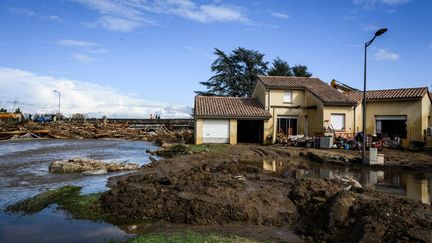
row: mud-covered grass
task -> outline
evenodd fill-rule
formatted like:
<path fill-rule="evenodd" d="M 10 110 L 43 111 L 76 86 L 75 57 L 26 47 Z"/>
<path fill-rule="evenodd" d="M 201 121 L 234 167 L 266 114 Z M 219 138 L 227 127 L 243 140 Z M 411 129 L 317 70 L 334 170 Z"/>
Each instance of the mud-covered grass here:
<path fill-rule="evenodd" d="M 192 152 L 197 153 L 207 152 L 218 153 L 223 153 L 227 151 L 228 147 L 228 145 L 224 144 L 218 144 L 206 145 L 203 144 L 199 145 L 188 145 L 189 148 Z"/>
<path fill-rule="evenodd" d="M 29 198 L 7 207 L 7 211 L 26 214 L 35 213 L 40 211 L 45 208 L 51 204 L 55 203 L 64 198 L 79 194 L 81 188 L 76 186 L 65 186 L 54 190 L 50 190 L 39 194 L 33 197 Z"/>
<path fill-rule="evenodd" d="M 109 220 L 109 215 L 105 213 L 100 204 L 100 197 L 102 193 L 96 193 L 85 195 L 80 195 L 79 192 L 74 195 L 69 195 L 58 200 L 57 203 L 61 209 L 65 210 L 68 213 L 75 219 L 86 219 L 96 221 L 105 220 Z"/>
<path fill-rule="evenodd" d="M 222 236 L 214 234 L 204 234 L 192 231 L 184 231 L 186 232 L 170 233 L 162 233 L 148 234 L 140 236 L 128 242 L 131 243 L 145 243 L 162 242 L 181 243 L 185 242 L 194 243 L 200 243 L 204 242 L 211 243 L 220 243 L 241 242 L 245 243 L 250 242 L 256 242 L 249 239 L 232 236 L 228 237 L 226 236 Z"/>
<path fill-rule="evenodd" d="M 57 204 L 59 208 L 67 212 L 72 218 L 79 219 L 84 219 L 96 221 L 107 220 L 109 219 L 109 215 L 104 212 L 100 204 L 100 199 L 101 193 L 96 193 L 84 195 L 80 194 L 81 187 L 73 186 L 65 186 L 60 188 L 43 192 L 33 197 L 24 200 L 12 205 L 7 208 L 7 211 L 25 214 L 36 213 L 42 210 L 52 204 Z"/>

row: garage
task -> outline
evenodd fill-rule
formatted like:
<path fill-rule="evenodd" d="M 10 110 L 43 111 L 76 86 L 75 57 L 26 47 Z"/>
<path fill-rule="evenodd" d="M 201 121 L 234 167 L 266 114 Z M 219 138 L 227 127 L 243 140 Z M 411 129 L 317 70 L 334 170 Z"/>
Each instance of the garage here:
<path fill-rule="evenodd" d="M 240 143 L 263 143 L 263 127 L 264 125 L 263 120 L 238 120 L 237 123 L 237 142 Z"/>
<path fill-rule="evenodd" d="M 228 120 L 207 119 L 203 120 L 203 143 L 229 143 L 229 133 L 230 129 L 229 128 L 230 124 L 229 120 Z"/>
<path fill-rule="evenodd" d="M 393 138 L 398 137 L 404 139 L 408 138 L 407 137 L 407 116 L 405 115 L 397 115 L 393 116 L 375 116 L 376 124 L 376 131 L 377 135 L 383 138 L 388 137 Z"/>

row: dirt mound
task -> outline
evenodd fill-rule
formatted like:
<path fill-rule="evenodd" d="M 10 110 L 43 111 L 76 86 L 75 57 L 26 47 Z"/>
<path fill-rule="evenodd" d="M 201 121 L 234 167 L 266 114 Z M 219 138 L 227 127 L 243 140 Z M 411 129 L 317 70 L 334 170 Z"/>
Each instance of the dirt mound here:
<path fill-rule="evenodd" d="M 259 169 L 255 167 L 233 162 L 224 162 L 217 166 L 209 164 L 204 164 L 184 173 L 179 173 L 162 177 L 154 174 L 143 175 L 139 173 L 121 180 L 117 181 L 117 186 L 113 187 L 111 191 L 102 196 L 103 205 L 107 211 L 118 217 L 137 218 L 157 218 L 176 223 L 207 224 L 220 224 L 232 222 L 249 222 L 255 224 L 276 226 L 295 222 L 296 208 L 288 197 L 292 184 L 284 180 L 277 180 L 258 173 Z"/>
<path fill-rule="evenodd" d="M 339 242 L 343 241 L 356 242 L 432 242 L 432 211 L 430 206 L 406 199 L 398 198 L 374 192 L 358 193 L 346 190 L 344 183 L 334 180 L 308 179 L 301 179 L 296 182 L 291 193 L 290 197 L 297 207 L 299 214 L 296 229 L 298 234 L 311 237 L 315 241 L 322 241 Z"/>

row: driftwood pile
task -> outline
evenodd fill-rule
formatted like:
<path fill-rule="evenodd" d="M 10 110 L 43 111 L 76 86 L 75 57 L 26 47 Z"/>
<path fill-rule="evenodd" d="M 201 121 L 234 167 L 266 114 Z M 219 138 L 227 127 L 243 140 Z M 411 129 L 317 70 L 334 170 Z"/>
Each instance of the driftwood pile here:
<path fill-rule="evenodd" d="M 18 125 L 11 127 L 3 127 L 0 131 L 0 140 L 26 138 L 37 138 L 42 137 L 46 138 L 67 139 L 97 139 L 101 138 L 116 139 L 123 139 L 135 141 L 152 141 L 157 138 L 165 139 L 163 140 L 166 141 L 189 140 L 192 136 L 192 132 L 189 130 L 177 131 L 172 131 L 163 126 L 148 128 L 144 127 L 140 128 L 136 128 L 127 123 L 110 123 L 98 122 L 94 123 L 62 122 L 41 124 L 39 123 L 30 122 Z"/>

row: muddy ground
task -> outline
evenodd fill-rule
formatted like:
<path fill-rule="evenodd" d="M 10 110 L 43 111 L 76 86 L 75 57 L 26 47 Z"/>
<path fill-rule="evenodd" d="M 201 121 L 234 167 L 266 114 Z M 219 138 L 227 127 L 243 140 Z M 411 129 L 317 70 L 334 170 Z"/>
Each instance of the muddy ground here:
<path fill-rule="evenodd" d="M 160 229 L 167 230 L 189 226 L 201 231 L 224 232 L 261 240 L 323 242 L 432 242 L 432 208 L 421 203 L 355 187 L 336 179 L 315 179 L 311 178 L 295 180 L 286 178 L 281 175 L 263 171 L 261 167 L 243 161 L 262 159 L 311 159 L 301 155 L 313 151 L 318 158 L 334 158 L 334 150 L 312 150 L 271 146 L 238 145 L 227 147 L 225 152 L 221 153 L 206 152 L 180 156 L 152 163 L 135 173 L 111 179 L 110 184 L 111 190 L 102 195 L 101 200 L 103 208 L 114 217 L 129 219 L 160 219 L 169 223 Z M 427 154 L 418 156 L 419 163 L 426 163 Z M 389 154 L 388 159 L 396 158 L 403 159 L 396 150 L 395 154 Z M 349 151 L 347 156 L 357 156 Z"/>

